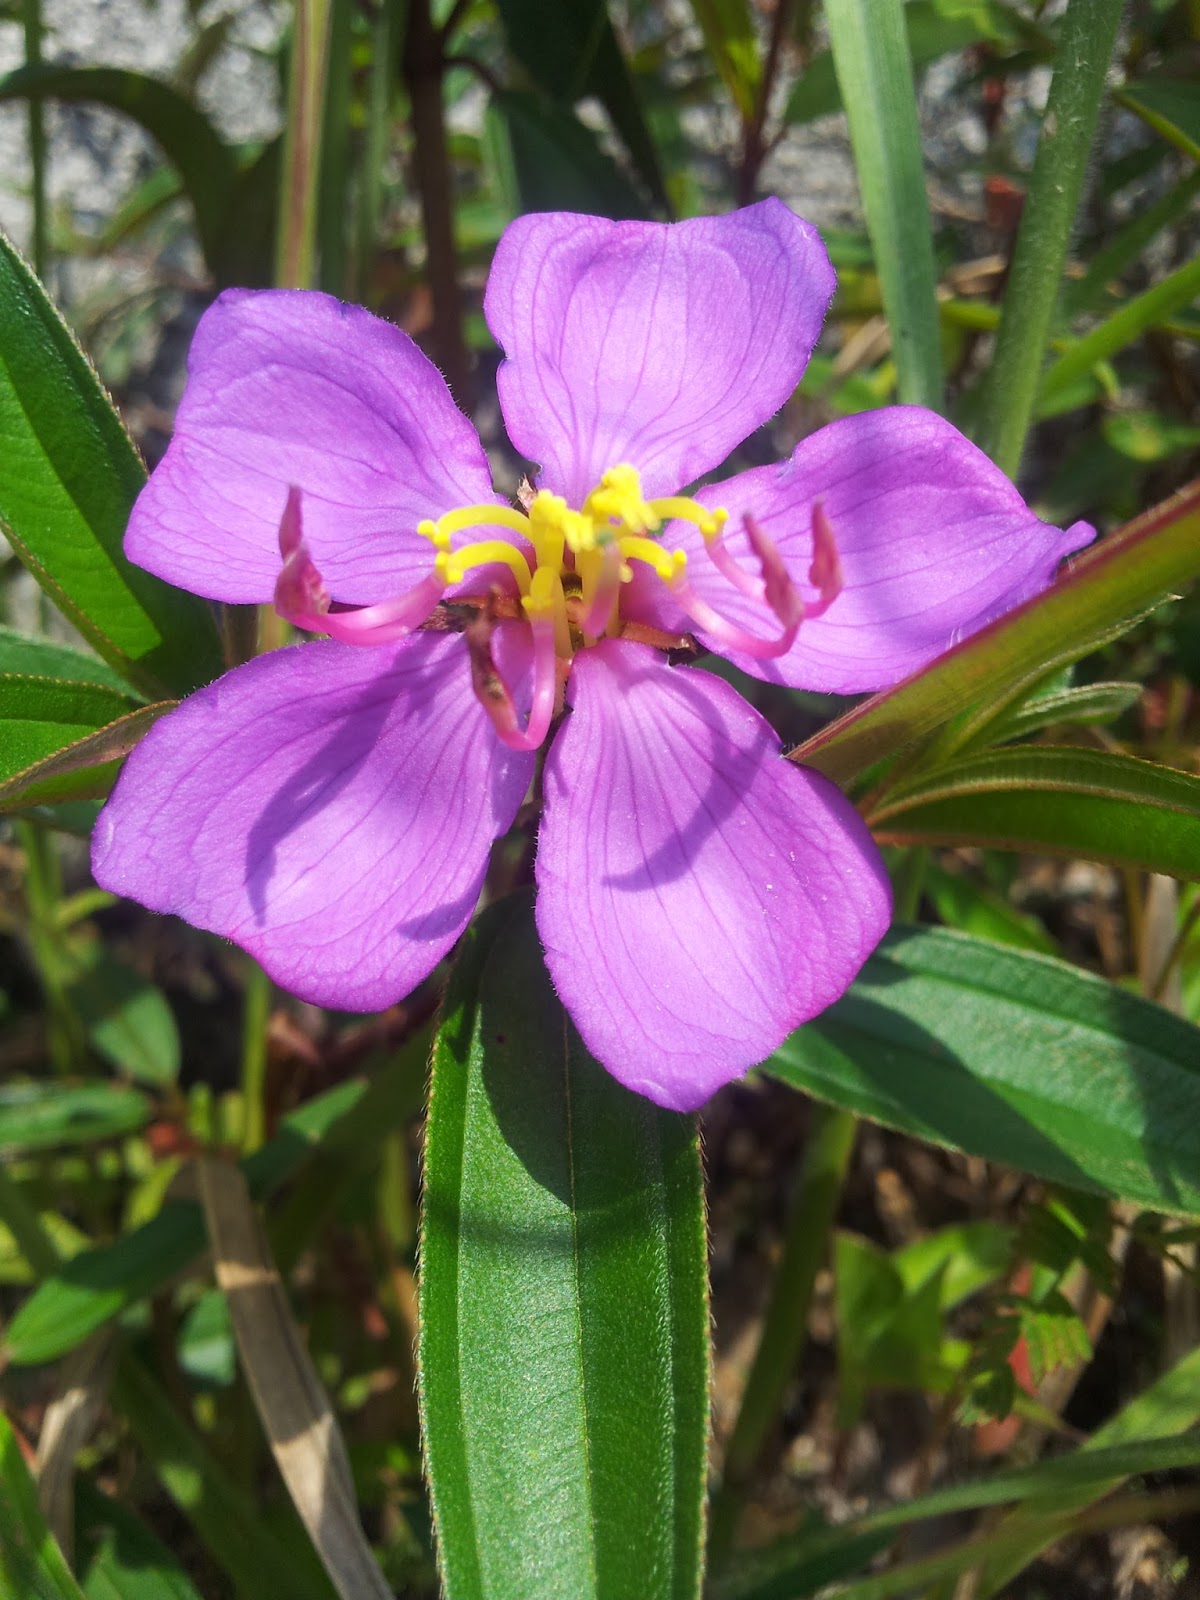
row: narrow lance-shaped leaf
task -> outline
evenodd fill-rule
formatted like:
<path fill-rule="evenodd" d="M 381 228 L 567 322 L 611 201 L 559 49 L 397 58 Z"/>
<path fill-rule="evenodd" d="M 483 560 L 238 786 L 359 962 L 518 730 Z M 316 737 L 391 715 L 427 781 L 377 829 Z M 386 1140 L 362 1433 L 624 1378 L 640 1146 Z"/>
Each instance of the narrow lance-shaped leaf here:
<path fill-rule="evenodd" d="M 8 1420 L 0 1412 L 0 1581 L 4 1593 L 25 1600 L 85 1600 L 38 1508 L 36 1490 Z"/>
<path fill-rule="evenodd" d="M 890 932 L 845 998 L 789 1038 L 765 1066 L 767 1071 L 814 1096 L 933 1142 L 1077 1188 L 1169 1213 L 1200 1215 L 1200 1154 L 1193 1133 L 1200 1115 L 1200 1030 L 1160 1007 L 1055 959 L 942 930 L 902 928 Z"/>
<path fill-rule="evenodd" d="M 694 1123 L 626 1092 L 586 1052 L 549 984 L 528 900 L 499 905 L 474 929 L 453 978 L 434 1055 L 426 1148 L 421 1259 L 421 1391 L 427 1458 L 444 1583 L 449 1600 L 506 1594 L 573 1600 L 630 1593 L 645 1600 L 698 1594 L 708 1407 L 706 1264 L 699 1158 Z"/>
<path fill-rule="evenodd" d="M 7 242 L 0 237 L 0 455 L 6 465 L 0 485 L 0 526 L 41 585 L 98 651 L 136 687 L 151 695 L 187 691 L 221 671 L 218 635 L 206 605 L 131 565 L 123 555 L 122 540 L 130 508 L 144 478 L 142 464 L 92 369 L 29 269 Z"/>
<path fill-rule="evenodd" d="M 916 99 L 901 0 L 828 0 L 825 7 L 835 67 L 847 115 L 863 201 L 892 338 L 900 401 L 940 408 L 942 393 L 941 348 L 931 225 L 925 187 Z"/>
<path fill-rule="evenodd" d="M 1050 746 L 1036 746 L 983 752 L 949 764 L 888 792 L 874 805 L 868 820 L 881 842 L 916 844 L 942 843 L 1079 856 L 1183 878 L 1200 878 L 1200 778 L 1130 757 L 1098 751 Z"/>

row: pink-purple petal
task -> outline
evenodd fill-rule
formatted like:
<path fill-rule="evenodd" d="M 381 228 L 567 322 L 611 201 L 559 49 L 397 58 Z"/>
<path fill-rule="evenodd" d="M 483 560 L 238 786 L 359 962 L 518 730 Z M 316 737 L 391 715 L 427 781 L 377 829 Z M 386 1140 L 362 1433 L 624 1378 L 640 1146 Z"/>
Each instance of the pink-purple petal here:
<path fill-rule="evenodd" d="M 741 520 L 748 511 L 771 538 L 803 595 L 816 598 L 810 579 L 814 504 L 821 502 L 839 552 L 844 587 L 822 615 L 805 620 L 789 653 L 774 661 L 720 650 L 755 677 L 818 691 L 848 694 L 887 688 L 1046 586 L 1063 558 L 1092 541 L 1095 531 L 1083 522 L 1063 530 L 1037 520 L 1006 476 L 947 421 L 919 407 L 894 407 L 841 419 L 801 442 L 788 461 L 744 473 L 699 491 L 701 502 L 729 509 L 725 543 L 739 561 L 755 566 Z M 689 582 L 711 605 L 748 631 L 769 635 L 775 622 L 766 608 L 734 590 L 706 557 L 696 530 L 678 522 L 663 532 L 665 545 L 687 549 Z M 663 587 L 639 571 L 625 611 L 670 630 L 682 622 Z"/>
<path fill-rule="evenodd" d="M 526 457 L 541 464 L 539 483 L 579 506 L 607 468 L 626 462 L 640 470 L 647 495 L 673 493 L 720 464 L 734 447 L 782 406 L 802 376 L 834 289 L 834 275 L 818 233 L 777 200 L 769 199 L 726 216 L 699 218 L 673 224 L 618 222 L 569 214 L 529 214 L 510 225 L 496 249 L 485 301 L 485 315 L 506 356 L 497 380 L 509 437 Z"/>
<path fill-rule="evenodd" d="M 880 858 L 857 812 L 829 782 L 782 759 L 775 733 L 731 687 L 701 670 L 671 667 L 647 646 L 609 640 L 577 656 L 569 686 L 573 710 L 554 742 L 545 768 L 545 807 L 539 842 L 537 920 L 555 987 L 592 1052 L 623 1084 L 674 1110 L 692 1110 L 722 1085 L 763 1060 L 789 1032 L 839 998 L 888 926 L 891 894 Z"/>
<path fill-rule="evenodd" d="M 351 1010 L 380 1010 L 408 994 L 458 939 L 475 908 L 492 840 L 509 828 L 532 776 L 534 757 L 511 753 L 497 741 L 473 691 L 462 637 L 422 634 L 395 646 L 361 650 L 330 642 L 300 645 L 261 656 L 199 692 L 157 724 L 130 757 L 93 834 L 93 871 L 101 886 L 240 943 L 286 989 L 315 1003 Z M 507 670 L 528 677 L 528 650 L 503 628 Z"/>
<path fill-rule="evenodd" d="M 359 605 L 382 601 L 414 586 L 432 567 L 431 545 L 415 533 L 418 523 L 459 505 L 495 502 L 487 460 L 474 428 L 456 406 L 439 372 L 404 332 L 366 311 L 317 292 L 229 290 L 202 317 L 189 354 L 189 375 L 170 447 L 134 506 L 124 546 L 131 559 L 178 586 L 224 602 L 270 602 L 280 565 L 278 530 L 290 485 L 301 490 L 305 538 L 334 599 Z"/>

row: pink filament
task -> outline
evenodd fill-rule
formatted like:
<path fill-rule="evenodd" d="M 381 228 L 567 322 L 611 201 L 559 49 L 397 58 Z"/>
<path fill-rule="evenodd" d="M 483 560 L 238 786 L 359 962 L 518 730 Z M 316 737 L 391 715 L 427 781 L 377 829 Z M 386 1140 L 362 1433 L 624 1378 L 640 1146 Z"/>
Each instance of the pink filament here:
<path fill-rule="evenodd" d="M 491 646 L 494 622 L 485 610 L 467 624 L 465 635 L 470 656 L 473 688 L 502 742 L 514 751 L 532 751 L 539 747 L 547 735 L 554 713 L 557 679 L 554 624 L 552 618 L 536 617 L 531 622 L 534 658 L 534 682 L 531 708 L 526 726 L 521 728 L 512 693 L 495 661 Z"/>
<path fill-rule="evenodd" d="M 329 592 L 303 540 L 300 489 L 291 485 L 279 529 L 279 542 L 283 565 L 275 586 L 274 605 L 278 614 L 298 628 L 325 634 L 341 642 L 356 645 L 381 645 L 411 634 L 428 618 L 444 592 L 446 582 L 435 570 L 399 598 L 375 605 L 332 612 Z"/>
<path fill-rule="evenodd" d="M 756 579 L 735 564 L 731 555 L 717 546 L 705 546 L 718 568 L 739 590 L 769 607 L 784 630 L 776 639 L 764 639 L 745 630 L 722 616 L 682 579 L 672 586 L 673 596 L 703 632 L 727 647 L 758 659 L 774 659 L 786 653 L 793 645 L 805 615 L 805 606 L 774 544 L 748 512 L 743 519 L 747 537 L 760 565 L 762 578 Z"/>

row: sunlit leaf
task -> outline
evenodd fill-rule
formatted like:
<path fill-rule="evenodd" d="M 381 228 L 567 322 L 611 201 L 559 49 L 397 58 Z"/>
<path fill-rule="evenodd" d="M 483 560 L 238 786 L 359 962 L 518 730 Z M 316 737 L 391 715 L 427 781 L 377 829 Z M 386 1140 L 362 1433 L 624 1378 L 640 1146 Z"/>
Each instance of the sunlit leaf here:
<path fill-rule="evenodd" d="M 916 1136 L 1076 1188 L 1170 1212 L 1200 1216 L 1200 1150 L 1191 1132 L 1200 1113 L 1200 1030 L 1154 1004 L 1065 963 L 945 930 L 900 928 L 888 935 L 845 998 L 795 1034 L 768 1061 L 764 1070 L 819 1098 Z"/>
<path fill-rule="evenodd" d="M 527 900 L 503 903 L 475 930 L 455 972 L 434 1054 L 425 1158 L 421 1260 L 421 1383 L 426 1452 L 445 1588 L 450 1600 L 490 1595 L 682 1597 L 698 1593 L 708 1406 L 706 1264 L 699 1162 L 694 1122 L 626 1092 L 587 1054 L 551 988 Z"/>

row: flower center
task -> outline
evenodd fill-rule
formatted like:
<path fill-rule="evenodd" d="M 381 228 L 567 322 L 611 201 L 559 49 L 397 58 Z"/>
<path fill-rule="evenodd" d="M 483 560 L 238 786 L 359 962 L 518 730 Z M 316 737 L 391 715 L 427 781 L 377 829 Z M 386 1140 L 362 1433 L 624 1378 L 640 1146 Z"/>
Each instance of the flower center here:
<path fill-rule="evenodd" d="M 720 647 L 763 660 L 790 650 L 805 615 L 819 615 L 841 589 L 841 570 L 832 529 L 819 503 L 812 510 L 812 558 L 808 578 L 817 595 L 806 606 L 773 543 L 748 513 L 743 517 L 746 539 L 761 571 L 757 576 L 737 561 L 722 540 L 729 513 L 681 495 L 645 500 L 638 470 L 622 463 L 605 472 L 578 511 L 550 491 L 538 490 L 524 511 L 496 503 L 462 506 L 420 523 L 417 529 L 435 551 L 429 574 L 397 599 L 359 608 L 336 609 L 302 537 L 300 490 L 291 488 L 278 533 L 283 564 L 274 592 L 277 612 L 297 626 L 352 644 L 382 644 L 410 634 L 428 620 L 447 588 L 461 584 L 471 570 L 504 565 L 514 576 L 522 615 L 534 636 L 532 706 L 524 726 L 490 649 L 494 622 L 512 602 L 494 594 L 454 597 L 479 608 L 465 630 L 476 692 L 503 741 L 514 749 L 533 750 L 544 740 L 562 699 L 574 651 L 624 631 L 620 613 L 621 588 L 633 579 L 633 563 L 642 563 L 669 589 L 674 603 L 704 636 Z M 666 548 L 654 537 L 668 520 L 692 523 L 702 536 L 705 552 L 723 579 L 734 591 L 758 605 L 782 630 L 768 639 L 731 621 L 690 585 L 685 551 Z M 454 535 L 478 528 L 510 530 L 524 543 L 488 536 L 455 547 Z"/>
<path fill-rule="evenodd" d="M 687 496 L 645 500 L 638 470 L 621 463 L 605 472 L 578 511 L 550 491 L 538 490 L 525 512 L 492 505 L 465 506 L 419 524 L 417 532 L 434 543 L 436 565 L 448 584 L 461 583 L 470 569 L 497 564 L 506 565 L 516 578 L 523 610 L 531 621 L 545 617 L 554 623 L 557 651 L 568 662 L 575 648 L 619 631 L 619 590 L 632 579 L 632 562 L 644 562 L 669 589 L 678 587 L 688 560 L 683 550 L 668 551 L 653 539 L 667 519 L 693 522 L 707 542 L 718 540 L 729 515 L 722 509 L 710 510 Z M 532 550 L 532 564 L 522 549 L 503 540 L 483 539 L 452 548 L 452 535 L 478 525 L 502 526 L 522 535 Z"/>

